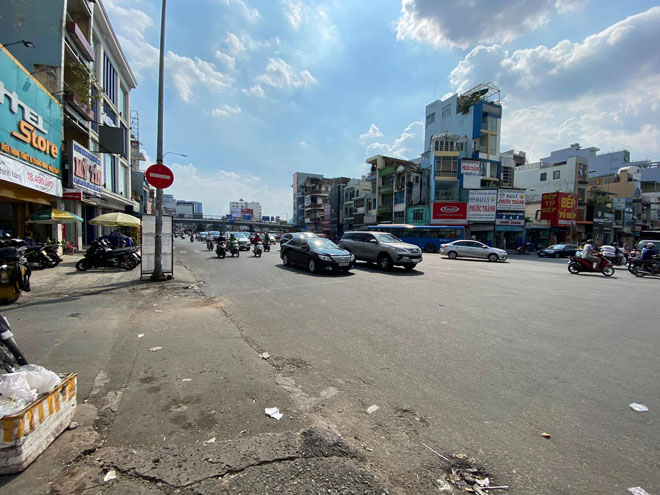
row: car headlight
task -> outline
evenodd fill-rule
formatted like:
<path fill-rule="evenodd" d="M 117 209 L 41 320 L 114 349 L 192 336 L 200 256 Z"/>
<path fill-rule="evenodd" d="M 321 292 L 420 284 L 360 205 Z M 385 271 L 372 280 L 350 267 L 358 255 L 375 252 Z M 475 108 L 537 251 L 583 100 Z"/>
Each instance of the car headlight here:
<path fill-rule="evenodd" d="M 355 258 L 354 254 L 351 253 L 350 256 L 351 261 L 355 260 Z"/>
<path fill-rule="evenodd" d="M 396 253 L 400 255 L 407 255 L 409 254 L 408 250 L 396 250 Z"/>
<path fill-rule="evenodd" d="M 327 261 L 332 261 L 332 258 L 330 256 L 324 255 L 318 255 L 318 257 L 320 260 Z"/>

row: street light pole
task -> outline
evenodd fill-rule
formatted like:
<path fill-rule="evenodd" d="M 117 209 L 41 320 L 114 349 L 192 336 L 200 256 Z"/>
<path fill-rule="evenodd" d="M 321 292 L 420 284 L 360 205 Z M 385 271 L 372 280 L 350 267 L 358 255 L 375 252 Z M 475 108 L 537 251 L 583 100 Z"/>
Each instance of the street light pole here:
<path fill-rule="evenodd" d="M 164 79 L 164 57 L 166 4 L 166 0 L 162 0 L 161 27 L 159 69 L 158 113 L 157 132 L 157 145 L 156 162 L 162 165 L 163 159 L 163 101 Z M 155 237 L 154 269 L 150 278 L 151 281 L 161 281 L 165 279 L 162 267 L 162 212 L 163 190 L 157 187 L 156 194 L 156 214 Z"/>

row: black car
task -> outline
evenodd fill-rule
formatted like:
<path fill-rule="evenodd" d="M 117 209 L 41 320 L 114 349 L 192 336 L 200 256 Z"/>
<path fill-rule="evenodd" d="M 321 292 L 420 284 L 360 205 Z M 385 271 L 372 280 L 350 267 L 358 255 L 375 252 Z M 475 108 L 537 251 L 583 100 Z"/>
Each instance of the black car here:
<path fill-rule="evenodd" d="M 339 247 L 333 242 L 327 239 L 317 237 L 311 238 L 295 237 L 281 247 L 280 256 L 285 266 L 295 265 L 304 266 L 312 273 L 331 270 L 335 271 L 348 272 L 355 264 L 355 257 L 349 252 Z"/>
<path fill-rule="evenodd" d="M 294 233 L 286 233 L 281 236 L 280 241 L 280 246 L 282 246 L 289 241 L 294 238 L 314 238 L 319 236 L 315 233 L 309 232 L 296 232 Z"/>
<path fill-rule="evenodd" d="M 536 252 L 539 257 L 554 257 L 552 258 L 575 256 L 578 246 L 571 244 L 555 244 L 557 245 L 552 245 L 546 248 L 540 249 Z"/>

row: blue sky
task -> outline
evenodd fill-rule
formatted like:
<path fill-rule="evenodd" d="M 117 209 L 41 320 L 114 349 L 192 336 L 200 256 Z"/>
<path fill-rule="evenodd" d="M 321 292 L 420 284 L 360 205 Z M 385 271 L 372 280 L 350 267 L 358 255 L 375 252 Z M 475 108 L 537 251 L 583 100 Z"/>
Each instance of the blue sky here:
<path fill-rule="evenodd" d="M 607 150 L 629 148 L 633 159 L 660 158 L 660 7 L 649 1 L 561 0 L 492 0 L 486 1 L 400 0 L 168 0 L 166 36 L 165 150 L 188 154 L 188 159 L 169 154 L 164 161 L 175 170 L 175 184 L 168 190 L 178 198 L 203 201 L 205 214 L 227 214 L 229 200 L 261 201 L 265 215 L 291 215 L 291 181 L 295 170 L 356 178 L 365 172 L 364 158 L 378 154 L 414 158 L 422 152 L 424 107 L 447 93 L 461 92 L 480 82 L 494 82 L 502 89 L 503 116 L 502 149 L 526 150 L 530 162 L 575 142 Z M 141 145 L 152 163 L 155 153 L 160 0 L 104 0 L 105 6 L 139 85 L 131 94 L 131 109 L 139 111 Z"/>

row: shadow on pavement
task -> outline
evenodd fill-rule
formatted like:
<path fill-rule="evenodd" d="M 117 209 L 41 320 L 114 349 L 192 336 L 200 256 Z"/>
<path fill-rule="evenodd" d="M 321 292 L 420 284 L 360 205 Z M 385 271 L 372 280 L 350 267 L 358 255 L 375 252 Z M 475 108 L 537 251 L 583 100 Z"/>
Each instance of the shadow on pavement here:
<path fill-rule="evenodd" d="M 372 263 L 368 263 L 356 263 L 355 268 L 357 270 L 368 272 L 379 272 L 386 275 L 399 276 L 420 276 L 425 274 L 417 268 L 410 271 L 406 271 L 406 270 L 402 268 L 397 266 L 393 267 L 388 271 L 381 270 L 376 264 Z"/>
<path fill-rule="evenodd" d="M 504 263 L 508 263 L 510 259 L 504 260 L 499 260 L 495 262 L 492 262 L 487 259 L 477 258 L 458 257 L 454 259 L 445 258 L 447 259 L 447 260 L 452 262 L 456 261 L 467 262 L 490 263 L 491 264 Z"/>
<path fill-rule="evenodd" d="M 313 277 L 322 277 L 326 276 L 343 277 L 349 277 L 355 275 L 349 270 L 348 272 L 326 271 L 317 273 L 313 273 L 309 272 L 306 268 L 302 267 L 294 266 L 288 267 L 280 263 L 275 265 L 275 267 L 281 270 L 308 276 Z"/>

